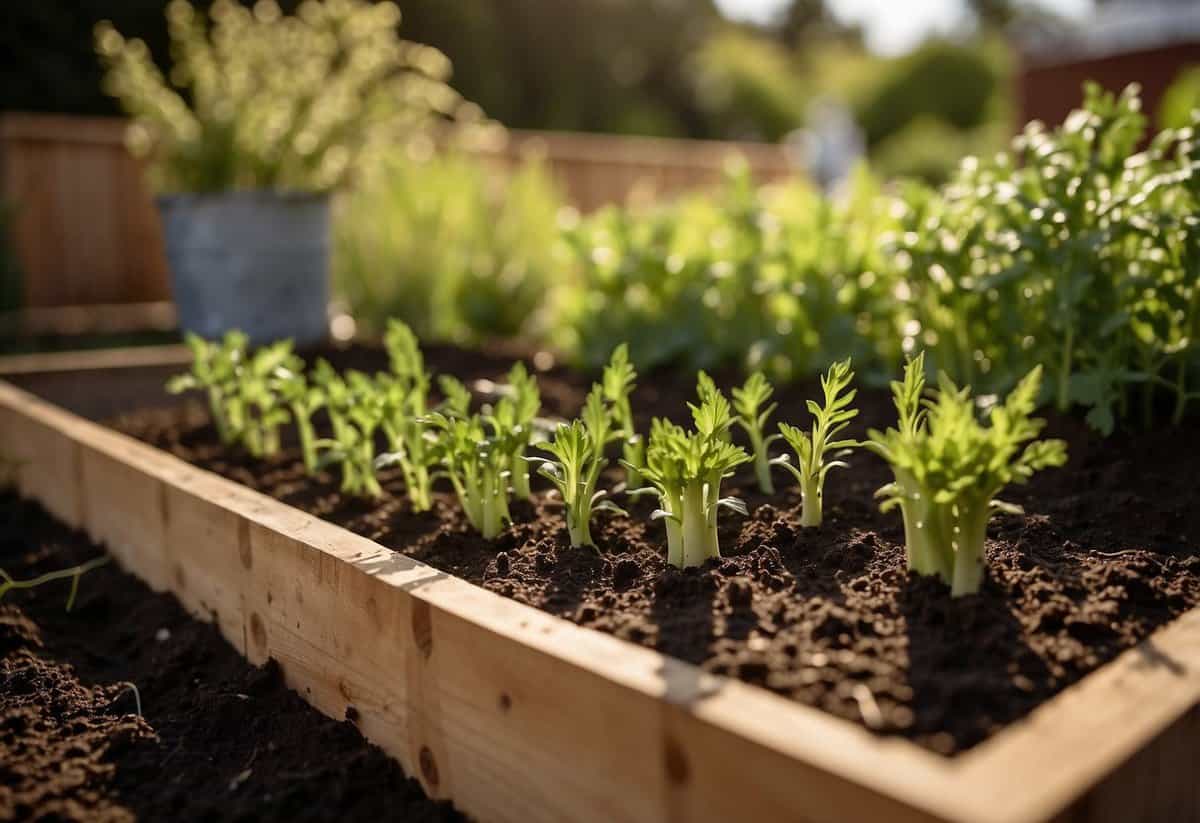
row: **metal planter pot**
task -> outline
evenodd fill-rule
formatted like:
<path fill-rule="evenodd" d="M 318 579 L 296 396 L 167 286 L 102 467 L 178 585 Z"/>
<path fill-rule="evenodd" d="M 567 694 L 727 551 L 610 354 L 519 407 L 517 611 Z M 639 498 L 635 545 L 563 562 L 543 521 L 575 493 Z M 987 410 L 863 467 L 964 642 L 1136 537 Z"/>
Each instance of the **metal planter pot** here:
<path fill-rule="evenodd" d="M 253 343 L 267 343 L 290 337 L 300 345 L 320 342 L 328 336 L 327 306 L 329 298 L 329 195 L 302 194 L 265 191 L 242 191 L 211 194 L 181 194 L 158 197 L 173 291 L 181 328 L 213 339 L 234 328 L 246 332 Z"/>

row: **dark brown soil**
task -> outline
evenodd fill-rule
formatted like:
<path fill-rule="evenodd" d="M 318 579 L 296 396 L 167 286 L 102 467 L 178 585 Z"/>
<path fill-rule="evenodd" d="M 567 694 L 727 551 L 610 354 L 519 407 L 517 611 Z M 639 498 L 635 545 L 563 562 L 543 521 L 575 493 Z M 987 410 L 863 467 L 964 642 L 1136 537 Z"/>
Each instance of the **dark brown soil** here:
<path fill-rule="evenodd" d="M 516 523 L 492 544 L 471 534 L 450 493 L 441 493 L 433 513 L 413 515 L 395 478 L 387 478 L 388 497 L 374 505 L 341 497 L 334 478 L 306 479 L 294 450 L 262 463 L 220 447 L 202 406 L 194 402 L 176 410 L 146 411 L 117 420 L 117 427 L 212 471 L 225 475 L 484 587 L 576 622 L 767 688 L 885 733 L 902 735 L 946 755 L 974 745 L 1200 602 L 1200 502 L 1195 491 L 1195 455 L 1200 453 L 1200 427 L 1124 433 L 1102 441 L 1075 418 L 1052 419 L 1049 434 L 1069 440 L 1070 463 L 1002 496 L 1025 507 L 1027 515 L 996 515 L 989 530 L 988 575 L 980 594 L 952 600 L 942 584 L 906 572 L 900 516 L 880 514 L 871 494 L 891 477 L 884 463 L 862 451 L 828 481 L 825 526 L 800 529 L 798 490 L 781 472 L 775 496 L 758 495 L 747 472 L 727 481 L 722 493 L 744 497 L 751 516 L 722 515 L 722 560 L 683 572 L 665 566 L 663 526 L 648 521 L 651 502 L 633 504 L 630 519 L 601 513 L 593 530 L 601 551 L 570 549 L 558 506 L 543 493 L 513 507 Z M 663 374 L 645 380 L 634 401 L 643 423 L 653 414 L 682 417 L 693 394 L 693 378 Z M 496 379 L 507 369 L 513 350 L 470 353 L 441 348 L 428 352 L 432 367 L 468 379 Z M 581 402 L 588 382 L 548 363 L 537 357 L 547 414 L 572 414 Z M 886 392 L 863 391 L 853 436 L 892 423 L 895 414 Z M 779 419 L 807 426 L 804 400 L 818 391 L 808 382 L 781 391 Z M 378 351 L 357 349 L 335 355 L 336 365 L 373 369 L 385 365 Z"/>
<path fill-rule="evenodd" d="M 63 610 L 70 582 L 54 582 L 37 589 L 11 592 L 0 606 L 0 820 L 89 821 L 168 820 L 371 820 L 447 821 L 461 819 L 448 805 L 434 803 L 384 754 L 364 741 L 351 723 L 327 720 L 285 687 L 274 664 L 259 670 L 247 664 L 209 625 L 192 621 L 168 595 L 157 595 L 110 564 L 83 576 L 73 612 Z M 0 494 L 0 566 L 20 580 L 74 565 L 101 553 L 84 538 L 58 524 L 36 506 Z M 138 717 L 132 683 L 139 691 L 144 716 Z"/>

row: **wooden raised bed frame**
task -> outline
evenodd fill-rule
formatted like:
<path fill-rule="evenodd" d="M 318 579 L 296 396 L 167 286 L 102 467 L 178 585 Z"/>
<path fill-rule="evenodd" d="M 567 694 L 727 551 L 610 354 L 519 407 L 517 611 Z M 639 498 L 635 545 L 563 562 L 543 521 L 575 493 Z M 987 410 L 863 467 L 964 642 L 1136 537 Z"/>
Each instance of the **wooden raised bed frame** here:
<path fill-rule="evenodd" d="M 841 821 L 1200 821 L 1200 608 L 1190 612 L 994 737 L 956 758 L 942 758 L 904 740 L 881 738 L 838 718 L 502 598 L 76 415 L 0 380 L 0 456 L 15 463 L 19 490 L 108 548 L 124 567 L 158 590 L 171 591 L 195 617 L 214 622 L 229 641 L 253 663 L 277 660 L 289 685 L 331 718 L 352 717 L 362 732 L 421 780 L 427 792 L 485 821 Z M 40 360 L 48 378 L 85 367 L 67 355 Z M 25 358 L 13 379 L 27 382 L 37 373 Z"/>

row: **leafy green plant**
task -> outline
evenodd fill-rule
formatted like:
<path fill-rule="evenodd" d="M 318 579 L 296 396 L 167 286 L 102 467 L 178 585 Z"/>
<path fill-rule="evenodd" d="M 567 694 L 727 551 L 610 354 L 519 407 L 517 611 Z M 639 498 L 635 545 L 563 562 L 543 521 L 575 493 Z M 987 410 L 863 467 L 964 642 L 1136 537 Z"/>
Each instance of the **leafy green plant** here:
<path fill-rule="evenodd" d="M 603 386 L 595 385 L 589 394 L 579 419 L 558 425 L 552 440 L 539 447 L 552 455 L 553 459 L 533 457 L 527 459 L 538 465 L 539 473 L 553 483 L 564 503 L 569 537 L 572 547 L 594 546 L 590 528 L 591 517 L 597 510 L 607 510 L 623 515 L 628 514 L 606 498 L 608 492 L 595 489 L 600 473 L 607 464 L 603 450 L 613 435 L 609 409 L 605 407 Z"/>
<path fill-rule="evenodd" d="M 405 320 L 424 340 L 446 340 L 462 344 L 481 343 L 498 337 L 539 336 L 553 319 L 557 299 L 574 285 L 569 271 L 558 261 L 559 215 L 565 204 L 545 165 L 531 158 L 508 175 L 502 175 L 483 158 L 455 150 L 430 152 L 428 146 L 418 151 L 394 151 L 369 168 L 369 174 L 341 199 L 333 239 L 333 280 L 336 293 L 365 334 L 382 333 L 392 317 Z"/>
<path fill-rule="evenodd" d="M 585 366 L 600 368 L 618 343 L 627 342 L 630 360 L 642 369 L 666 363 L 695 368 L 737 364 L 781 380 L 807 374 L 847 353 L 878 367 L 899 359 L 891 273 L 878 238 L 895 222 L 876 182 L 864 172 L 855 176 L 849 197 L 834 202 L 801 180 L 755 188 L 744 164 L 731 163 L 723 186 L 714 193 L 694 194 L 651 210 L 609 208 L 595 213 L 566 235 L 578 272 L 578 284 L 563 302 L 557 342 Z"/>
<path fill-rule="evenodd" d="M 279 383 L 303 368 L 303 363 L 292 353 L 292 341 L 284 340 L 258 349 L 250 356 L 242 361 L 236 370 L 236 392 L 226 405 L 234 411 L 228 416 L 240 422 L 241 442 L 251 456 L 259 458 L 275 456 L 280 450 L 280 427 L 290 420 L 289 410 L 279 391 Z"/>
<path fill-rule="evenodd" d="M 296 16 L 284 16 L 274 0 L 260 0 L 252 10 L 232 0 L 215 0 L 206 18 L 185 0 L 171 0 L 166 12 L 173 64 L 169 80 L 158 69 L 142 40 L 126 40 L 108 21 L 97 24 L 95 47 L 105 71 L 104 87 L 134 118 L 128 141 L 136 154 L 148 157 L 156 184 L 170 190 L 205 192 L 255 188 L 322 190 L 333 188 L 353 172 L 360 157 L 372 148 L 427 131 L 437 119 L 475 114 L 446 83 L 450 62 L 436 49 L 396 38 L 399 10 L 391 1 L 374 4 L 361 0 L 305 0 Z"/>
<path fill-rule="evenodd" d="M 761 372 L 753 372 L 741 387 L 732 389 L 733 407 L 736 413 L 735 421 L 746 433 L 750 441 L 756 477 L 760 490 L 766 494 L 774 494 L 774 485 L 770 473 L 771 463 L 768 450 L 771 443 L 781 435 L 764 435 L 765 426 L 777 407 L 777 402 L 766 405 L 775 391 Z"/>
<path fill-rule="evenodd" d="M 1041 385 L 1041 367 L 1036 367 L 1020 381 L 1003 402 L 990 407 L 985 424 L 980 420 L 968 388 L 959 388 L 943 375 L 934 398 L 922 400 L 925 384 L 923 354 L 908 363 L 903 380 L 892 382 L 892 392 L 899 417 L 898 426 L 883 432 L 871 430 L 867 447 L 885 459 L 892 468 L 895 480 L 879 490 L 884 510 L 898 506 L 903 518 L 909 568 L 922 575 L 938 575 L 957 596 L 977 592 L 982 582 L 986 528 L 992 509 L 1019 512 L 1019 508 L 994 498 L 1005 486 L 1025 482 L 1037 470 L 1066 463 L 1066 444 L 1060 440 L 1035 440 L 1045 422 L 1032 417 Z"/>
<path fill-rule="evenodd" d="M 438 375 L 438 386 L 444 398 L 440 409 L 450 417 L 465 417 L 469 415 L 472 397 L 470 392 L 461 381 L 449 375 Z"/>
<path fill-rule="evenodd" d="M 528 465 L 525 454 L 535 435 L 534 423 L 541 406 L 540 393 L 536 378 L 529 374 L 523 363 L 518 362 L 511 368 L 501 389 L 504 394 L 495 405 L 490 414 L 485 415 L 485 420 L 492 429 L 495 442 L 502 443 L 509 463 L 508 469 L 513 492 L 518 499 L 527 500 L 531 497 Z"/>
<path fill-rule="evenodd" d="M 718 393 L 692 406 L 694 431 L 689 431 L 661 419 L 653 419 L 647 451 L 647 463 L 643 475 L 659 495 L 660 507 L 652 517 L 666 521 L 668 541 L 668 562 L 677 567 L 697 566 L 712 558 L 720 557 L 717 523 L 718 510 L 725 507 L 746 515 L 746 505 L 738 498 L 720 498 L 720 482 L 737 467 L 753 459 L 748 453 L 728 440 L 728 431 L 733 422 L 728 401 Z"/>
<path fill-rule="evenodd" d="M 326 403 L 326 395 L 318 386 L 310 384 L 302 368 L 284 370 L 275 382 L 275 387 L 281 400 L 290 412 L 292 421 L 296 427 L 303 461 L 307 474 L 312 475 L 318 471 L 320 457 L 317 445 L 317 438 L 313 417 Z"/>
<path fill-rule="evenodd" d="M 409 499 L 414 511 L 428 511 L 432 506 L 432 468 L 435 464 L 435 455 L 425 419 L 428 411 L 431 378 L 425 367 L 424 357 L 416 337 L 408 326 L 399 320 L 391 320 L 384 338 L 392 373 L 377 377 L 376 388 L 382 400 L 383 414 L 380 425 L 386 437 L 389 451 L 376 459 L 376 468 L 394 465 L 400 466 Z"/>
<path fill-rule="evenodd" d="M 641 486 L 641 473 L 645 460 L 645 442 L 635 427 L 629 398 L 636 385 L 637 373 L 629 359 L 627 344 L 621 343 L 613 350 L 608 363 L 604 368 L 601 385 L 604 400 L 609 404 L 615 433 L 622 445 L 622 461 L 626 474 L 626 488 L 635 489 Z"/>
<path fill-rule="evenodd" d="M 511 520 L 508 507 L 509 455 L 501 444 L 489 436 L 483 417 L 478 414 L 467 418 L 450 417 L 440 412 L 433 412 L 428 419 L 429 426 L 436 434 L 437 457 L 455 491 L 461 507 L 469 522 L 486 539 L 492 539 L 499 535 L 505 524 Z"/>
<path fill-rule="evenodd" d="M 780 435 L 796 454 L 796 465 L 785 455 L 771 462 L 784 467 L 794 475 L 800 484 L 802 499 L 801 526 L 812 527 L 821 525 L 823 518 L 823 492 L 826 475 L 833 469 L 848 466 L 844 461 L 829 458 L 843 456 L 851 449 L 861 444 L 851 439 L 833 439 L 847 427 L 859 411 L 850 407 L 858 391 L 849 388 L 854 376 L 849 358 L 833 364 L 821 379 L 823 404 L 819 405 L 814 401 L 807 401 L 807 408 L 813 417 L 811 434 L 785 423 L 779 423 Z"/>
<path fill-rule="evenodd" d="M 318 440 L 316 444 L 322 451 L 318 466 L 340 465 L 342 479 L 340 487 L 344 493 L 365 498 L 378 498 L 384 493 L 376 475 L 375 434 L 381 428 L 386 411 L 384 398 L 368 375 L 352 370 L 342 377 L 324 360 L 319 360 L 314 370 L 313 379 L 325 394 L 326 408 L 332 430 L 332 437 Z"/>
<path fill-rule="evenodd" d="M 211 417 L 222 442 L 228 446 L 240 438 L 241 430 L 236 407 L 231 408 L 227 405 L 237 396 L 237 370 L 247 357 L 248 337 L 242 332 L 234 330 L 227 333 L 220 343 L 210 342 L 192 333 L 187 333 L 184 338 L 193 358 L 189 373 L 172 377 L 165 386 L 170 394 L 178 394 L 191 390 L 203 391 L 207 398 Z"/>

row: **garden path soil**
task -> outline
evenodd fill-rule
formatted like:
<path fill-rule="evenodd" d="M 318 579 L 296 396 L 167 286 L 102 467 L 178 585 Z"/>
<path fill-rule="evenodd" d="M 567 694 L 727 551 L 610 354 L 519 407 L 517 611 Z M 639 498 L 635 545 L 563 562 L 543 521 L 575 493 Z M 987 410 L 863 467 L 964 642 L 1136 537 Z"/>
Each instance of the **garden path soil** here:
<path fill-rule="evenodd" d="M 395 762 L 365 741 L 351 723 L 324 718 L 284 685 L 277 667 L 253 668 L 208 625 L 191 620 L 169 595 L 156 595 L 134 578 L 107 564 L 83 576 L 73 612 L 63 610 L 70 582 L 54 582 L 37 589 L 11 592 L 0 606 L 0 820 L 111 821 L 145 820 L 278 821 L 449 821 L 461 819 L 450 806 L 427 800 L 417 782 L 406 779 Z M 101 553 L 85 537 L 57 523 L 35 505 L 0 494 L 0 566 L 19 580 L 83 562 Z M 128 682 L 138 688 L 145 718 L 136 715 L 136 700 Z"/>
<path fill-rule="evenodd" d="M 1185 428 L 1121 433 L 1102 441 L 1074 417 L 1052 417 L 1047 434 L 1069 440 L 1070 463 L 1005 492 L 1002 498 L 1025 506 L 1026 515 L 998 514 L 989 526 L 988 573 L 980 594 L 951 600 L 944 585 L 906 572 L 900 516 L 881 514 L 871 495 L 891 477 L 884 463 L 861 450 L 851 458 L 852 468 L 830 476 L 826 493 L 826 523 L 816 530 L 799 527 L 799 492 L 781 472 L 776 495 L 760 496 L 746 471 L 726 482 L 722 493 L 742 496 L 751 507 L 748 519 L 723 513 L 720 528 L 723 559 L 681 572 L 663 562 L 664 527 L 647 521 L 652 502 L 633 503 L 630 518 L 600 513 L 592 530 L 600 551 L 569 548 L 559 506 L 540 489 L 533 502 L 513 505 L 515 524 L 491 544 L 471 533 L 451 494 L 440 492 L 432 513 L 411 513 L 395 475 L 385 476 L 386 498 L 373 504 L 344 498 L 332 476 L 306 479 L 294 447 L 270 461 L 255 461 L 220 446 L 203 406 L 194 401 L 169 409 L 147 409 L 113 421 L 116 427 L 179 456 L 496 592 L 576 622 L 766 688 L 888 734 L 900 734 L 936 752 L 952 754 L 973 746 L 1200 602 L 1200 500 L 1195 491 L 1196 455 L 1200 454 L 1200 429 L 1193 420 Z M 498 380 L 522 350 L 495 346 L 485 354 L 432 346 L 426 353 L 432 369 L 472 381 Z M 652 414 L 683 417 L 694 387 L 691 377 L 663 373 L 644 378 L 633 403 L 644 427 Z M 589 383 L 540 355 L 530 358 L 539 373 L 547 414 L 570 415 L 579 407 Z M 887 391 L 862 392 L 852 436 L 895 421 Z M 807 426 L 803 400 L 819 396 L 813 381 L 783 389 L 776 419 Z M 362 347 L 328 354 L 337 367 L 384 368 L 380 351 Z M 727 387 L 733 375 L 716 375 Z"/>

